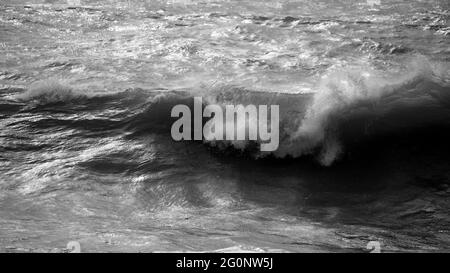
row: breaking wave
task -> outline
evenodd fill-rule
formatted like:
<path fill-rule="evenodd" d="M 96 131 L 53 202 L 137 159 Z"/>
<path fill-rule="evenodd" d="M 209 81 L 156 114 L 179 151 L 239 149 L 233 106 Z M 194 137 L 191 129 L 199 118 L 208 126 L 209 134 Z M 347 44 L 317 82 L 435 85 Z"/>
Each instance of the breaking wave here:
<path fill-rule="evenodd" d="M 376 137 L 403 134 L 411 134 L 432 128 L 450 128 L 450 99 L 449 68 L 442 65 L 433 63 L 423 58 L 417 58 L 408 64 L 407 70 L 389 71 L 381 71 L 374 69 L 364 69 L 360 66 L 342 68 L 336 66 L 323 76 L 317 85 L 315 93 L 293 94 L 255 91 L 235 86 L 221 86 L 209 90 L 181 91 L 130 89 L 117 94 L 94 94 L 80 91 L 54 81 L 37 83 L 24 92 L 14 96 L 17 101 L 32 103 L 38 107 L 56 103 L 71 103 L 75 101 L 91 106 L 109 108 L 113 106 L 124 108 L 121 113 L 109 117 L 117 128 L 123 128 L 138 135 L 149 133 L 170 134 L 170 127 L 176 119 L 171 117 L 171 109 L 178 104 L 187 105 L 193 109 L 193 96 L 202 96 L 205 104 L 280 105 L 280 139 L 279 148 L 273 152 L 261 152 L 256 148 L 260 143 L 253 141 L 202 141 L 208 145 L 220 150 L 232 149 L 250 154 L 256 158 L 272 157 L 279 158 L 296 158 L 312 154 L 322 165 L 330 165 L 346 152 L 348 145 L 369 140 Z M 98 130 L 99 126 L 92 126 Z M 106 122 L 102 117 L 101 122 Z"/>
<path fill-rule="evenodd" d="M 438 125 L 448 126 L 450 114 L 450 86 L 444 76 L 450 74 L 441 66 L 436 66 L 423 59 L 418 59 L 408 65 L 410 70 L 402 73 L 387 74 L 374 70 L 362 69 L 358 67 L 334 71 L 323 77 L 321 82 L 312 102 L 309 106 L 304 117 L 296 123 L 275 154 L 282 157 L 288 155 L 296 157 L 319 150 L 320 161 L 326 165 L 331 164 L 344 149 L 342 142 L 368 137 L 379 134 L 391 134 L 410 129 L 418 129 Z"/>
<path fill-rule="evenodd" d="M 288 157 L 296 158 L 306 155 L 314 155 L 324 165 L 329 165 L 345 153 L 347 144 L 369 141 L 373 138 L 390 135 L 413 134 L 423 134 L 422 130 L 433 128 L 450 129 L 450 90 L 448 68 L 438 64 L 434 64 L 423 58 L 418 58 L 408 63 L 408 70 L 403 72 L 379 71 L 372 69 L 364 69 L 360 66 L 334 69 L 322 77 L 314 94 L 293 94 L 251 92 L 243 90 L 230 90 L 215 97 L 214 102 L 251 104 L 280 104 L 280 144 L 278 149 L 272 153 L 260 152 L 256 149 L 252 150 L 257 157 L 273 156 L 281 158 Z M 238 149 L 252 148 L 251 141 L 242 146 L 242 141 L 231 142 L 223 141 L 214 145 L 221 148 L 231 145 Z"/>
<path fill-rule="evenodd" d="M 60 102 L 67 102 L 84 98 L 87 98 L 88 95 L 84 93 L 78 92 L 68 85 L 61 82 L 57 80 L 50 80 L 46 81 L 40 81 L 35 83 L 29 88 L 25 92 L 15 95 L 14 98 L 19 101 L 23 101 L 36 103 L 38 105 L 42 105 Z"/>

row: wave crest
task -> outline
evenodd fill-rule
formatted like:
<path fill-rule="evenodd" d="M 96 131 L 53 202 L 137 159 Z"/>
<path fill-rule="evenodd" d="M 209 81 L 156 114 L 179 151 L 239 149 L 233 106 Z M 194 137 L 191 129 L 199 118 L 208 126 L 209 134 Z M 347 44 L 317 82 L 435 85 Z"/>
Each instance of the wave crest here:
<path fill-rule="evenodd" d="M 68 102 L 80 99 L 87 98 L 87 94 L 82 93 L 76 90 L 68 85 L 56 80 L 47 80 L 45 81 L 40 81 L 33 84 L 24 92 L 14 96 L 14 99 L 27 102 L 31 101 L 38 105 L 42 105 L 63 102 Z"/>
<path fill-rule="evenodd" d="M 405 124 L 419 126 L 423 126 L 444 121 L 448 116 L 449 89 L 445 80 L 443 67 L 434 65 L 426 60 L 419 58 L 413 61 L 408 65 L 409 71 L 401 73 L 382 72 L 371 69 L 351 68 L 331 72 L 323 77 L 320 83 L 319 88 L 298 127 L 280 147 L 275 154 L 282 157 L 288 155 L 295 157 L 315 152 L 319 148 L 319 158 L 322 164 L 329 165 L 337 158 L 344 148 L 341 144 L 341 138 L 362 137 L 350 134 L 345 130 L 357 131 L 360 127 L 366 136 L 371 134 L 366 128 L 382 123 L 386 127 L 379 130 L 395 130 L 403 128 Z M 424 119 L 419 119 L 413 113 L 427 108 L 433 114 Z M 405 111 L 412 115 L 400 117 L 398 114 Z M 353 124 L 345 124 L 353 120 Z"/>
<path fill-rule="evenodd" d="M 193 97 L 202 95 L 204 104 L 235 105 L 279 105 L 280 113 L 280 142 L 277 150 L 272 152 L 260 152 L 260 141 L 202 141 L 222 152 L 230 149 L 250 154 L 257 158 L 269 156 L 279 158 L 291 157 L 295 158 L 313 154 L 322 165 L 330 165 L 354 143 L 368 141 L 378 136 L 424 132 L 431 126 L 450 128 L 450 94 L 449 67 L 444 65 L 433 63 L 423 58 L 417 58 L 406 65 L 406 69 L 386 71 L 360 66 L 341 68 L 336 67 L 323 76 L 317 85 L 315 93 L 293 94 L 254 91 L 234 86 L 217 87 L 211 90 L 181 91 L 130 89 L 120 93 L 98 95 L 83 93 L 61 83 L 53 81 L 42 82 L 34 84 L 25 92 L 16 96 L 17 100 L 35 103 L 39 105 L 53 103 L 77 101 L 90 107 L 77 107 L 79 111 L 114 107 L 120 110 L 109 120 L 126 130 L 141 135 L 146 133 L 169 134 L 171 126 L 176 119 L 171 117 L 171 109 L 178 104 L 184 104 L 193 109 Z M 203 117 L 203 124 L 208 120 Z M 237 130 L 248 130 L 244 127 Z"/>

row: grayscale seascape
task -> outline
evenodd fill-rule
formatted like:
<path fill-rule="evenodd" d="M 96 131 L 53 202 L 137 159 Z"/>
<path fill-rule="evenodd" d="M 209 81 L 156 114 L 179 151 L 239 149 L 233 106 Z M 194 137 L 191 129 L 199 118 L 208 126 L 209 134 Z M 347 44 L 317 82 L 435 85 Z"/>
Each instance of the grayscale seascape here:
<path fill-rule="evenodd" d="M 450 248 L 450 4 L 448 0 L 413 1 L 387 0 L 350 1 L 314 0 L 240 1 L 236 0 L 162 1 L 114 0 L 1 0 L 0 5 L 0 252 L 67 252 L 68 242 L 78 242 L 82 252 L 367 252 L 368 242 L 378 242 L 382 252 L 448 252 Z M 279 105 L 279 145 L 277 151 L 261 152 L 258 141 L 173 141 L 171 109 L 178 104 L 191 104 L 194 97 L 202 97 L 204 104 Z"/>

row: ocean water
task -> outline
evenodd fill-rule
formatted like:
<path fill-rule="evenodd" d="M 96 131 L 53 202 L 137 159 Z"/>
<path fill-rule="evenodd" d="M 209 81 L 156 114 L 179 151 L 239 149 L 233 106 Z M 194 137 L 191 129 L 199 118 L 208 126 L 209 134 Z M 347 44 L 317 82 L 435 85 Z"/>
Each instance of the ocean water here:
<path fill-rule="evenodd" d="M 252 252 L 364 252 L 369 241 L 378 241 L 385 252 L 450 251 L 450 144 L 450 4 L 447 0 L 425 1 L 382 0 L 378 1 L 286 0 L 282 1 L 188 0 L 157 1 L 119 0 L 2 0 L 0 4 L 0 252 L 64 252 L 69 241 L 78 241 L 83 252 L 237 251 Z M 240 142 L 173 141 L 170 134 L 172 106 L 181 103 L 189 104 L 195 96 L 202 96 L 206 104 L 276 104 L 280 106 L 280 145 L 278 151 L 259 153 L 258 143 Z"/>

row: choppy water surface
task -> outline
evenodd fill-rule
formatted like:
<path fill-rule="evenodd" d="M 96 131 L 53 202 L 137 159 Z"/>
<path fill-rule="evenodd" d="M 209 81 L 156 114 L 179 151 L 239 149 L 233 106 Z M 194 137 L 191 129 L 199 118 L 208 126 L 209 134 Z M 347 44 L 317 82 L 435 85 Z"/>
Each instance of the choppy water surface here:
<path fill-rule="evenodd" d="M 0 6 L 0 251 L 63 251 L 68 241 L 79 241 L 84 251 L 364 251 L 368 241 L 380 241 L 383 251 L 449 251 L 449 228 L 450 130 L 449 1 L 405 1 L 381 0 L 380 5 L 367 1 L 119 1 L 5 0 Z M 176 104 L 189 102 L 195 95 L 213 103 L 279 104 L 281 113 L 280 149 L 270 154 L 260 154 L 249 145 L 223 143 L 173 142 L 170 135 L 170 108 Z"/>

